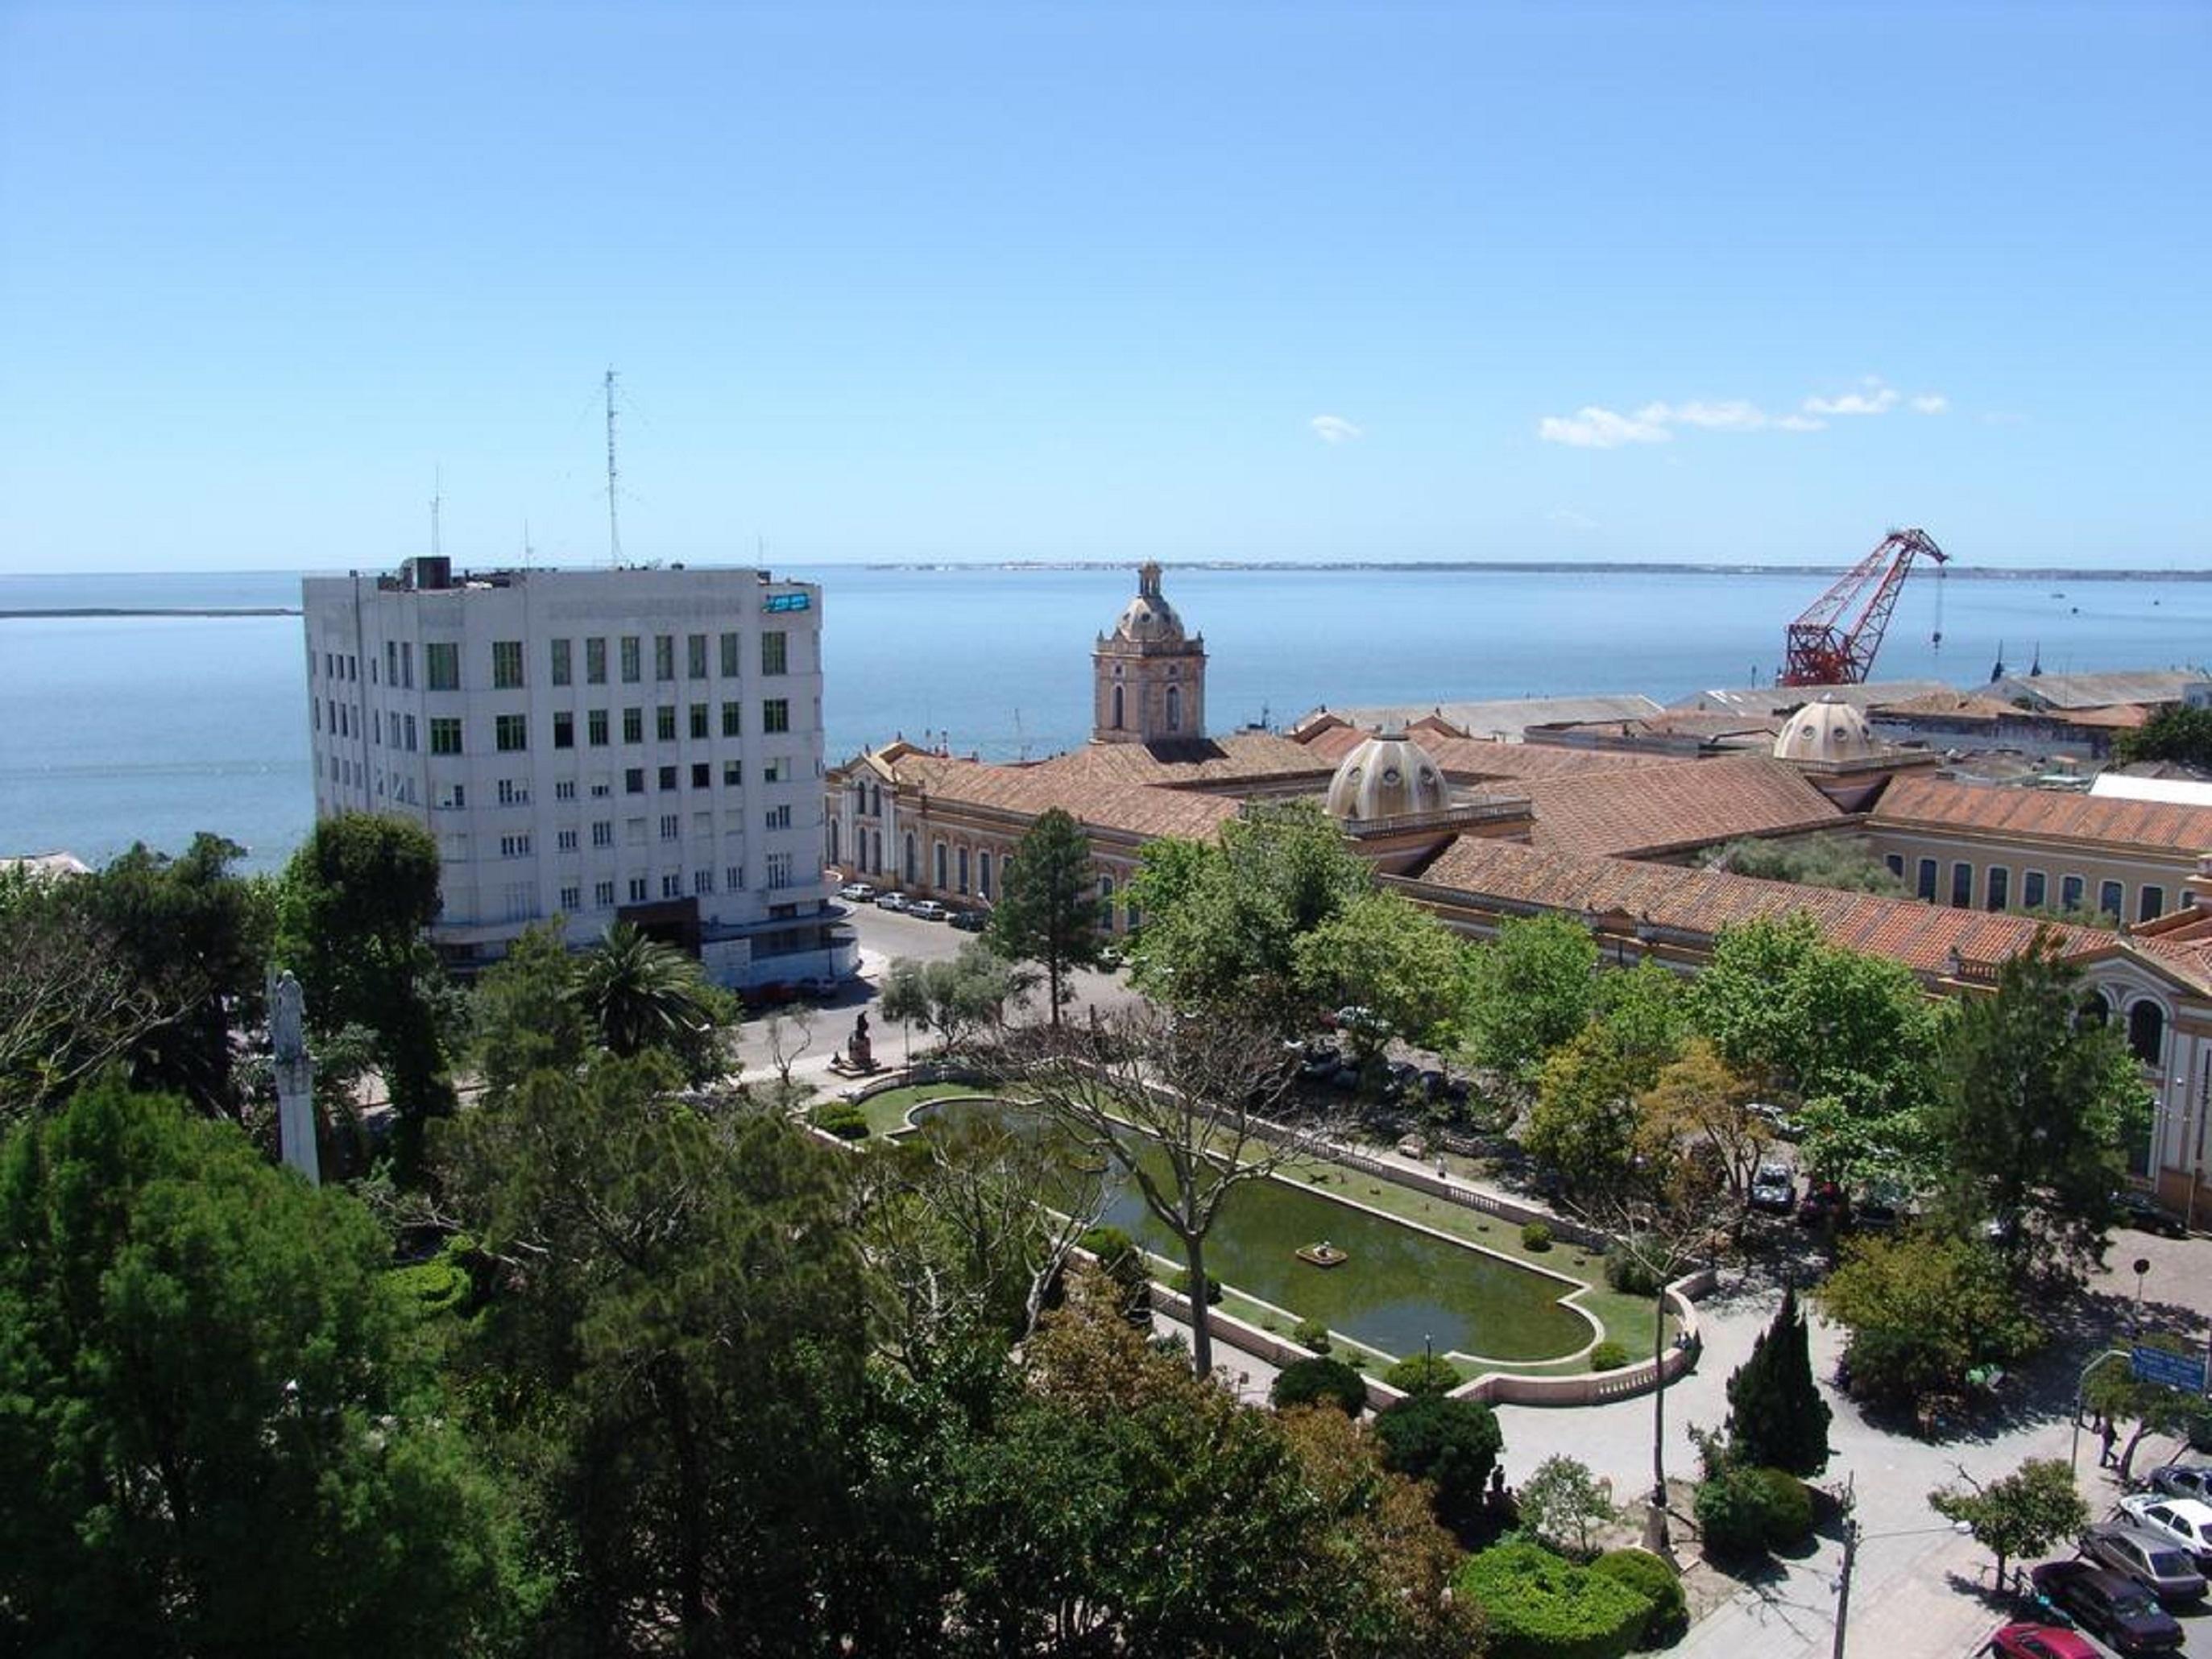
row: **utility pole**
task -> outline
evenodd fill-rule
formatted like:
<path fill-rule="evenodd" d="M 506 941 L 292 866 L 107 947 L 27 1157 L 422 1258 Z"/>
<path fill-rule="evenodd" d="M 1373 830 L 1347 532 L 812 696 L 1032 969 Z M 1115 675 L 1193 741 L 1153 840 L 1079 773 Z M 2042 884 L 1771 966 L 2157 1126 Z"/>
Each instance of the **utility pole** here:
<path fill-rule="evenodd" d="M 1838 1603 L 1832 1648 L 1832 1659 L 1844 1659 L 1851 1581 L 1861 1528 L 1855 1516 L 1847 1514 L 1844 1519 L 1842 1562 L 1838 1587 Z"/>
<path fill-rule="evenodd" d="M 610 367 L 605 373 L 607 489 L 610 531 L 611 565 L 618 568 L 621 562 L 617 491 L 617 471 L 616 439 L 616 371 Z"/>

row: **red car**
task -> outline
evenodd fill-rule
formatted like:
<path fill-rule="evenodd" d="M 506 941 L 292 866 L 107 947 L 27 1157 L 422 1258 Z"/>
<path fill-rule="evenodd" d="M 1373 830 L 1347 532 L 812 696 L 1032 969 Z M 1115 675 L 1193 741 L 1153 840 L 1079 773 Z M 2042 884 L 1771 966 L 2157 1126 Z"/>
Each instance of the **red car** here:
<path fill-rule="evenodd" d="M 2005 1659 L 2100 1659 L 2100 1650 L 2084 1638 L 2069 1631 L 2035 1624 L 2021 1623 L 2008 1626 L 1996 1632 L 1985 1651 Z"/>

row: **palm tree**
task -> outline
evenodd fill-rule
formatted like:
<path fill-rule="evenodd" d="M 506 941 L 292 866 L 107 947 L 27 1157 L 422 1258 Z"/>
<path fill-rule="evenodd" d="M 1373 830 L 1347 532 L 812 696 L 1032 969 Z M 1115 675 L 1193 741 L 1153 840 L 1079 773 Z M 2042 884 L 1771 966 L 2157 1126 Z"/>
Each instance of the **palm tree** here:
<path fill-rule="evenodd" d="M 629 923 L 617 921 L 610 927 L 602 942 L 584 956 L 569 994 L 595 1025 L 602 1045 L 617 1056 L 630 1057 L 648 1048 L 666 1048 L 684 1055 L 697 1050 L 717 1022 L 713 996 L 696 963 L 679 951 L 653 939 Z"/>

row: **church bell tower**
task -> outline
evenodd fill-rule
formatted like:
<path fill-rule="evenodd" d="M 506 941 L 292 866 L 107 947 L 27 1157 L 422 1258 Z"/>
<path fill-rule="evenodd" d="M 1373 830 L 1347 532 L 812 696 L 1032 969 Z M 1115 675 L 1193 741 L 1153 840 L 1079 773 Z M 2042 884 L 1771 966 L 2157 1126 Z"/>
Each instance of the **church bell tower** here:
<path fill-rule="evenodd" d="M 1161 592 L 1161 566 L 1149 561 L 1139 568 L 1138 592 L 1120 616 L 1111 633 L 1099 635 L 1094 648 L 1094 743 L 1152 743 L 1195 740 L 1204 738 L 1206 654 L 1202 635 L 1186 635 L 1179 617 Z"/>

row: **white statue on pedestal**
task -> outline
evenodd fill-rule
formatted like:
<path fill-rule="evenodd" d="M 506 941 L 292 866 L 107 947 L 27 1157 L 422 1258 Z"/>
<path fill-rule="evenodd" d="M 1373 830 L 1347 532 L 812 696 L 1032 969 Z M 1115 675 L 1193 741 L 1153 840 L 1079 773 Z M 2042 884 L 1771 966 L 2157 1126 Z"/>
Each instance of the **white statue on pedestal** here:
<path fill-rule="evenodd" d="M 313 1184 L 320 1184 L 313 1097 L 313 1065 L 304 1036 L 304 994 L 295 975 L 288 969 L 270 981 L 268 991 L 269 1020 L 275 1078 L 279 1101 L 280 1149 L 283 1161 L 304 1175 Z"/>

